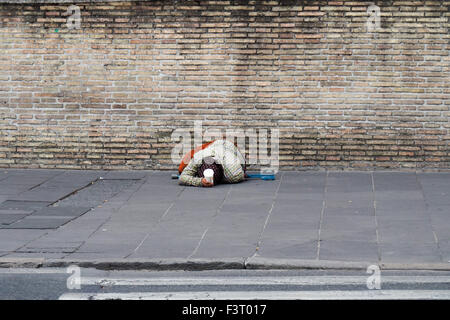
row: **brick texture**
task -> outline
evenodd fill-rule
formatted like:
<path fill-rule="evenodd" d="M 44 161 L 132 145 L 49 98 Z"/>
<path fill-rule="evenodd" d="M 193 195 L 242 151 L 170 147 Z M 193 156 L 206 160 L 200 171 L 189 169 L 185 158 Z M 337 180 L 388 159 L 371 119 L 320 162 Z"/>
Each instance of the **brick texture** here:
<path fill-rule="evenodd" d="M 81 29 L 69 29 L 66 24 L 68 3 L 41 0 L 38 4 L 0 3 L 0 167 L 116 169 L 172 169 L 171 152 L 175 142 L 171 141 L 171 133 L 175 128 L 192 127 L 194 120 L 203 120 L 204 128 L 278 128 L 280 132 L 280 166 L 285 169 L 323 168 L 422 168 L 449 169 L 450 112 L 449 1 L 164 1 L 86 2 L 74 3 L 81 8 Z M 367 31 L 368 7 L 372 2 L 381 7 L 381 27 L 372 33 Z"/>

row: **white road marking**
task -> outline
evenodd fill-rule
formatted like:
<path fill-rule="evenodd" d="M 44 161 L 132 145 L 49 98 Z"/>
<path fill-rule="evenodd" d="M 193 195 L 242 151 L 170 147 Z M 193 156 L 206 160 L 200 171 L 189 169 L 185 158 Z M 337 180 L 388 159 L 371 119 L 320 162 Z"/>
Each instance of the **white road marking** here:
<path fill-rule="evenodd" d="M 392 284 L 426 284 L 434 283 L 449 284 L 449 290 L 322 290 L 310 291 L 289 290 L 279 291 L 275 290 L 247 291 L 190 291 L 156 292 L 104 293 L 91 293 L 71 292 L 61 295 L 60 300 L 79 300 L 92 299 L 96 300 L 115 299 L 127 299 L 138 300 L 142 299 L 159 300 L 257 300 L 302 300 L 317 299 L 321 300 L 388 299 L 450 299 L 450 276 L 437 274 L 433 276 L 411 276 L 381 275 L 381 285 Z M 344 275 L 330 276 L 241 276 L 210 277 L 206 276 L 190 277 L 154 277 L 103 277 L 99 276 L 87 277 L 81 275 L 81 285 L 107 286 L 111 287 L 118 286 L 199 286 L 210 285 L 221 286 L 225 289 L 230 286 L 248 286 L 253 285 L 266 287 L 275 285 L 292 286 L 298 285 L 309 286 L 334 285 L 366 285 L 367 276 L 348 276 Z M 0 274 L 66 274 L 66 268 L 16 268 L 4 269 L 0 268 Z"/>
<path fill-rule="evenodd" d="M 66 268 L 0 268 L 0 274 L 57 274 L 66 273 Z"/>
<path fill-rule="evenodd" d="M 138 292 L 126 293 L 67 293 L 60 296 L 59 300 L 153 300 L 371 300 L 388 299 L 392 300 L 401 299 L 443 299 L 447 300 L 450 299 L 450 291 L 444 290 L 366 290 L 362 291 L 219 291 L 197 292 L 152 292 L 142 293 Z"/>
<path fill-rule="evenodd" d="M 81 277 L 81 285 L 121 286 L 168 286 L 201 285 L 263 285 L 366 285 L 367 280 L 367 276 L 280 276 L 264 277 L 194 277 L 190 278 L 180 277 L 122 278 Z M 381 280 L 381 284 L 409 284 L 432 283 L 448 283 L 450 286 L 450 277 L 446 276 L 382 276 Z"/>
<path fill-rule="evenodd" d="M 205 276 L 193 277 L 131 277 L 127 278 L 101 277 L 89 277 L 81 275 L 81 285 L 121 286 L 164 286 L 203 285 L 301 285 L 356 285 L 360 284 L 365 285 L 367 280 L 367 276 L 348 276 L 344 275 L 334 276 L 252 276 L 245 277 L 243 276 L 237 277 L 233 276 L 223 277 L 209 277 Z M 381 280 L 381 284 L 395 284 L 448 283 L 450 286 L 450 276 L 443 276 L 439 275 L 431 276 L 398 276 L 382 275 Z M 67 268 L 0 268 L 0 274 L 67 274 Z"/>

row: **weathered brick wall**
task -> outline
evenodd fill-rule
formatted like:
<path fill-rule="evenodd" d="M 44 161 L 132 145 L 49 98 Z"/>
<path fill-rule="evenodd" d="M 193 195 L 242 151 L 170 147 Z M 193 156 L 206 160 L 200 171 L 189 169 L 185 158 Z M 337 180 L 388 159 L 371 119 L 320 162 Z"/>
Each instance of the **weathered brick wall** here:
<path fill-rule="evenodd" d="M 0 7 L 0 167 L 90 168 L 174 168 L 170 156 L 172 147 L 171 132 L 176 128 L 193 126 L 193 120 L 203 120 L 203 127 L 279 128 L 280 132 L 280 164 L 282 168 L 342 167 L 347 168 L 401 167 L 416 168 L 450 168 L 449 140 L 450 116 L 449 1 L 197 1 L 77 2 L 82 15 L 81 30 L 66 27 L 68 2 L 42 0 L 35 4 L 19 4 L 1 0 Z M 366 29 L 367 9 L 371 2 L 381 7 L 381 29 L 371 33 Z"/>

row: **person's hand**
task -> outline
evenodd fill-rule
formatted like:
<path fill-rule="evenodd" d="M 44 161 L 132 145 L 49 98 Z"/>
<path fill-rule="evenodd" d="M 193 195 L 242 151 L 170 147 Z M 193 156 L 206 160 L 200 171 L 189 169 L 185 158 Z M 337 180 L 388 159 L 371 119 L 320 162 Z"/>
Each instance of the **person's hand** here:
<path fill-rule="evenodd" d="M 214 185 L 214 184 L 209 182 L 204 178 L 203 177 L 201 181 L 204 188 L 205 187 L 213 187 Z"/>

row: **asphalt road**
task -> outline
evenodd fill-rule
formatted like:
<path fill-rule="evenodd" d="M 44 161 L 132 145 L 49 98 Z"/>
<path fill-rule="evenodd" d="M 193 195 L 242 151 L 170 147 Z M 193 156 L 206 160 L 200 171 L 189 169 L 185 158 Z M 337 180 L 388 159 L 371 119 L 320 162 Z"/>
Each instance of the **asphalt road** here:
<path fill-rule="evenodd" d="M 241 300 L 264 299 L 277 300 L 334 299 L 450 299 L 450 272 L 414 271 L 381 271 L 378 279 L 377 273 L 360 271 L 313 271 L 237 270 L 205 271 L 102 271 L 91 269 L 80 269 L 0 269 L 0 299 L 16 300 L 20 299 L 35 300 L 54 300 L 58 299 L 81 300 L 125 299 L 176 300 L 229 300 Z"/>

